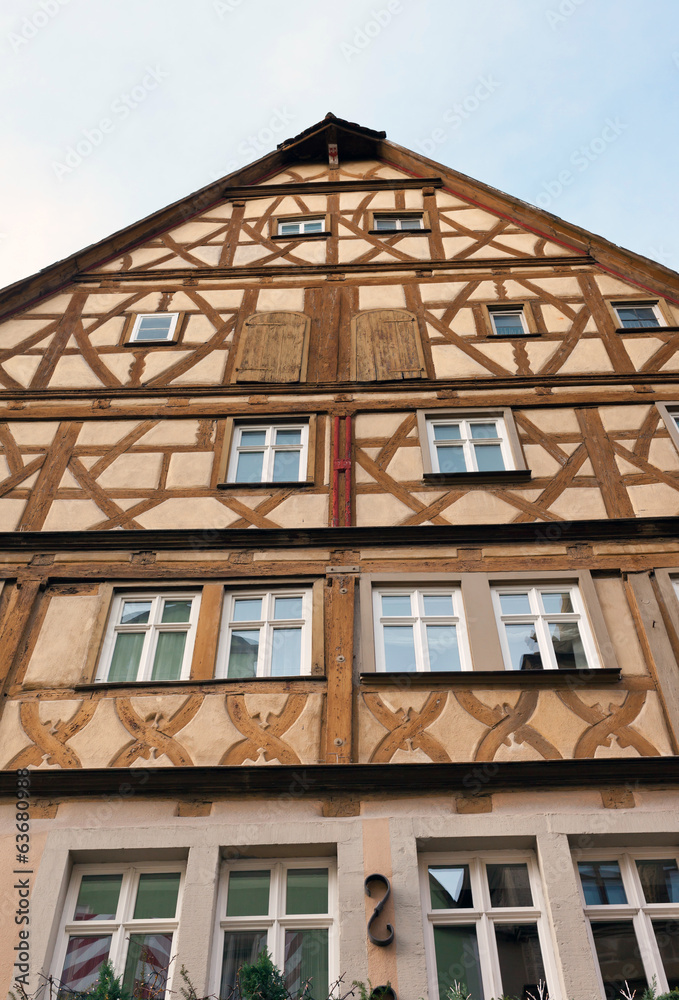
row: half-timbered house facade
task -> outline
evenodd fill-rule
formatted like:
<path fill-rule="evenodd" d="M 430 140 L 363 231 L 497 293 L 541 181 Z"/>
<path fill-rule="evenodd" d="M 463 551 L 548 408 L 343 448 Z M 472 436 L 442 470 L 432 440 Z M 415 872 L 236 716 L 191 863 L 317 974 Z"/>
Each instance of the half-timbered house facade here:
<path fill-rule="evenodd" d="M 679 277 L 673 272 L 386 140 L 386 135 L 330 116 L 257 162 L 0 294 L 0 742 L 5 872 L 3 978 L 11 984 L 26 957 L 32 991 L 51 976 L 72 991 L 88 987 L 107 956 L 139 995 L 177 988 L 182 963 L 200 994 L 227 995 L 241 965 L 267 946 L 294 991 L 311 976 L 316 1000 L 341 976 L 390 986 L 399 1000 L 442 999 L 455 980 L 477 1000 L 535 994 L 546 981 L 551 1000 L 617 997 L 622 985 L 679 987 L 679 824 L 676 756 L 679 727 Z"/>

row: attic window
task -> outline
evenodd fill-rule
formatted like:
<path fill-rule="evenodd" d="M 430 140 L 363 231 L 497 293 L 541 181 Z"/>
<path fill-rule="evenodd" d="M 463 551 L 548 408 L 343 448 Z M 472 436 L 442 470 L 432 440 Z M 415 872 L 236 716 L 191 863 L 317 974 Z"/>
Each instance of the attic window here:
<path fill-rule="evenodd" d="M 629 329 L 640 329 L 655 328 L 663 325 L 660 312 L 656 302 L 617 302 L 612 304 L 622 328 Z"/>
<path fill-rule="evenodd" d="M 279 220 L 278 225 L 278 236 L 292 236 L 308 234 L 323 233 L 325 230 L 325 216 L 301 218 L 286 220 Z"/>
<path fill-rule="evenodd" d="M 135 319 L 130 336 L 130 341 L 150 343 L 159 342 L 167 342 L 172 341 L 177 324 L 179 313 L 155 313 L 153 314 L 139 314 Z"/>
<path fill-rule="evenodd" d="M 510 309 L 489 309 L 494 336 L 524 336 L 528 332 L 522 306 Z"/>
<path fill-rule="evenodd" d="M 403 231 L 422 230 L 424 227 L 422 213 L 409 213 L 407 214 L 374 215 L 374 230 L 379 232 L 384 231 Z"/>

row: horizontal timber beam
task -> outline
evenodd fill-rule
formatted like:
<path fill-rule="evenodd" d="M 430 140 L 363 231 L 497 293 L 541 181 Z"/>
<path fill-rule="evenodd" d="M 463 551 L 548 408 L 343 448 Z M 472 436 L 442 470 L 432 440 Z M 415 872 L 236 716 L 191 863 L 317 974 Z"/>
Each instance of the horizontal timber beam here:
<path fill-rule="evenodd" d="M 353 181 L 307 182 L 272 184 L 263 183 L 256 185 L 235 187 L 226 186 L 223 191 L 223 197 L 230 201 L 267 198 L 272 196 L 326 194 L 359 191 L 367 191 L 417 189 L 425 187 L 443 188 L 443 179 L 438 177 L 403 178 L 391 179 L 361 179 Z"/>

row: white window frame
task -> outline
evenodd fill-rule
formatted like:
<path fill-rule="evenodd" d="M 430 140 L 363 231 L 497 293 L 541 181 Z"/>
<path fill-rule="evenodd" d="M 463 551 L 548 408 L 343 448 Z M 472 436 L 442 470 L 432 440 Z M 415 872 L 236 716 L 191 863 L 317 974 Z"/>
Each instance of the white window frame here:
<path fill-rule="evenodd" d="M 112 602 L 106 634 L 102 647 L 96 681 L 107 682 L 113 656 L 117 634 L 125 632 L 131 633 L 146 632 L 136 679 L 125 683 L 150 683 L 159 632 L 186 632 L 187 635 L 179 680 L 189 679 L 202 593 L 196 589 L 182 591 L 116 591 Z M 137 624 L 123 625 L 118 623 L 125 601 L 152 601 L 148 624 Z M 163 600 L 192 600 L 189 623 L 161 623 Z M 161 683 L 173 684 L 172 679 Z"/>
<path fill-rule="evenodd" d="M 259 629 L 260 634 L 256 678 L 271 677 L 274 632 L 279 628 L 301 627 L 301 651 L 300 674 L 291 676 L 306 676 L 311 674 L 312 658 L 312 615 L 313 609 L 312 590 L 311 586 L 226 591 L 224 598 L 215 677 L 227 679 L 231 632 Z M 261 599 L 263 616 L 260 620 L 244 621 L 232 621 L 234 602 L 239 599 Z M 302 597 L 302 619 L 274 619 L 275 599 L 282 597 Z"/>
<path fill-rule="evenodd" d="M 381 212 L 373 214 L 373 221 L 374 231 L 381 231 L 388 232 L 392 231 L 415 232 L 424 229 L 424 220 L 423 213 L 407 213 L 409 212 L 400 213 L 396 211 L 395 213 L 385 212 Z M 413 221 L 417 220 L 419 224 L 417 227 L 411 226 L 403 226 L 403 220 Z M 380 227 L 379 223 L 387 221 L 393 224 L 388 227 Z"/>
<path fill-rule="evenodd" d="M 628 301 L 622 300 L 615 300 L 611 304 L 617 318 L 620 329 L 632 332 L 639 329 L 647 329 L 642 327 L 625 327 L 619 312 L 619 308 L 637 308 L 642 307 L 651 308 L 658 322 L 658 327 L 662 328 L 667 324 L 658 303 L 658 300 L 632 300 Z"/>
<path fill-rule="evenodd" d="M 500 414 L 476 415 L 466 414 L 458 417 L 449 415 L 440 417 L 427 415 L 426 420 L 428 443 L 433 473 L 440 473 L 438 450 L 434 434 L 434 427 L 441 425 L 449 426 L 457 424 L 460 428 L 460 440 L 451 440 L 451 446 L 462 447 L 466 466 L 465 473 L 447 473 L 451 475 L 461 475 L 472 472 L 479 472 L 474 446 L 478 444 L 495 444 L 500 445 L 504 466 L 504 470 L 495 470 L 486 474 L 492 475 L 496 472 L 516 471 L 516 465 L 510 444 L 504 416 Z M 495 423 L 499 436 L 490 438 L 471 438 L 471 427 L 475 424 Z"/>
<path fill-rule="evenodd" d="M 460 585 L 448 586 L 410 586 L 376 585 L 373 589 L 373 614 L 375 630 L 375 656 L 377 672 L 387 672 L 383 629 L 385 624 L 392 625 L 412 625 L 416 660 L 416 672 L 433 672 L 429 660 L 426 632 L 427 625 L 455 625 L 461 670 L 470 672 L 473 668 L 461 589 Z M 383 595 L 390 596 L 410 596 L 412 612 L 414 602 L 416 613 L 409 616 L 386 616 L 382 614 L 381 599 Z M 452 595 L 453 616 L 425 615 L 423 597 L 428 595 L 441 596 Z"/>
<path fill-rule="evenodd" d="M 326 219 L 325 215 L 319 215 L 300 218 L 292 219 L 278 218 L 277 231 L 277 236 L 288 236 L 293 237 L 307 235 L 318 235 L 325 232 Z M 292 233 L 283 232 L 283 227 L 296 226 L 296 231 Z M 321 228 L 317 229 L 307 230 L 307 225 L 320 223 Z"/>
<path fill-rule="evenodd" d="M 438 998 L 439 993 L 434 942 L 434 927 L 475 924 L 476 928 L 480 968 L 485 1000 L 503 996 L 503 992 L 496 939 L 493 929 L 494 923 L 536 924 L 544 969 L 550 989 L 549 1000 L 562 1000 L 537 861 L 531 851 L 487 851 L 474 854 L 465 853 L 423 854 L 419 858 L 421 900 L 422 912 L 425 916 L 425 948 L 429 993 L 430 998 Z M 485 869 L 486 864 L 518 864 L 527 864 L 533 907 L 492 907 Z M 428 866 L 457 866 L 463 864 L 469 866 L 473 908 L 449 910 L 431 908 Z"/>
<path fill-rule="evenodd" d="M 262 467 L 262 477 L 258 482 L 275 484 L 273 478 L 275 455 L 277 451 L 299 452 L 299 478 L 293 482 L 305 482 L 308 463 L 309 433 L 309 421 L 270 423 L 235 423 L 233 433 L 227 478 L 227 483 L 248 487 L 248 482 L 237 483 L 236 477 L 239 455 L 245 453 L 264 452 Z M 301 430 L 301 445 L 276 445 L 275 440 L 276 432 L 280 430 Z M 264 445 L 244 446 L 240 444 L 243 431 L 264 431 L 266 436 Z"/>
<path fill-rule="evenodd" d="M 173 340 L 179 316 L 179 313 L 141 313 L 136 315 L 130 335 L 130 342 L 134 342 L 143 344 L 160 343 L 168 342 Z M 165 336 L 159 336 L 152 339 L 138 339 L 138 333 L 144 319 L 156 319 L 160 316 L 170 318 L 170 325 Z"/>
<path fill-rule="evenodd" d="M 214 943 L 213 994 L 218 997 L 221 984 L 224 939 L 225 932 L 263 929 L 267 930 L 267 947 L 273 962 L 279 969 L 284 970 L 284 946 L 286 929 L 328 929 L 328 979 L 331 986 L 339 977 L 338 902 L 337 866 L 335 858 L 320 857 L 310 858 L 294 858 L 282 860 L 260 859 L 252 857 L 246 860 L 224 863 L 221 873 L 217 901 L 217 918 Z M 325 868 L 328 872 L 328 914 L 285 915 L 287 870 L 304 868 Z M 244 870 L 269 870 L 271 874 L 269 897 L 269 914 L 264 916 L 226 917 L 229 877 L 231 872 Z"/>
<path fill-rule="evenodd" d="M 499 331 L 495 322 L 495 318 L 500 315 L 518 315 L 520 320 L 524 335 L 528 335 L 530 331 L 528 327 L 524 306 L 519 304 L 510 308 L 488 306 L 488 313 L 490 317 L 493 335 L 503 339 L 512 336 L 517 336 L 514 334 L 506 334 Z"/>
<path fill-rule="evenodd" d="M 599 668 L 601 664 L 594 641 L 592 630 L 578 584 L 571 582 L 555 582 L 550 580 L 542 584 L 538 582 L 531 582 L 511 584 L 491 584 L 491 591 L 505 667 L 506 671 L 517 672 L 512 665 L 510 651 L 504 624 L 535 624 L 538 646 L 544 669 L 559 670 L 548 628 L 549 623 L 577 622 L 586 659 L 588 669 Z M 558 593 L 569 592 L 574 613 L 547 613 L 541 611 L 539 592 Z M 531 612 L 521 614 L 504 614 L 501 609 L 500 594 L 523 594 L 528 593 Z"/>
<path fill-rule="evenodd" d="M 186 866 L 184 862 L 169 862 L 164 864 L 149 864 L 143 863 L 131 865 L 111 864 L 91 864 L 74 866 L 64 904 L 53 961 L 52 974 L 57 982 L 61 981 L 70 936 L 88 936 L 111 935 L 111 944 L 108 956 L 117 975 L 124 975 L 130 934 L 173 933 L 172 947 L 176 948 L 176 937 L 180 920 Z M 82 876 L 91 875 L 122 874 L 123 878 L 115 918 L 111 920 L 74 920 L 69 917 L 75 912 Z M 132 919 L 140 874 L 155 873 L 180 874 L 180 879 L 176 909 L 174 918 Z M 176 963 L 170 960 L 165 995 L 172 995 L 172 984 Z"/>
<path fill-rule="evenodd" d="M 679 853 L 676 846 L 665 849 L 630 851 L 596 849 L 589 851 L 578 851 L 574 857 L 574 867 L 584 911 L 587 918 L 589 939 L 596 968 L 601 996 L 605 996 L 603 983 L 594 939 L 591 928 L 593 922 L 601 921 L 605 922 L 632 921 L 646 976 L 650 986 L 654 975 L 658 983 L 658 995 L 670 991 L 651 921 L 664 917 L 679 919 L 679 903 L 646 904 L 636 867 L 635 861 L 674 859 L 679 862 Z M 585 903 L 585 897 L 577 862 L 615 861 L 619 863 L 625 892 L 628 900 L 627 904 L 605 904 L 589 905 Z"/>

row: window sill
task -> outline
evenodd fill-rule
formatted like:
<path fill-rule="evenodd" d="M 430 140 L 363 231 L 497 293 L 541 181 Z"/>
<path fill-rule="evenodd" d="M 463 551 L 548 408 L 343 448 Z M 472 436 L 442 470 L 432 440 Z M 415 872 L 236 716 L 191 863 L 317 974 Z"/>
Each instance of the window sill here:
<path fill-rule="evenodd" d="M 154 690 L 219 685 L 229 686 L 263 682 L 267 684 L 280 682 L 287 684 L 291 682 L 314 683 L 327 681 L 325 674 L 300 674 L 287 676 L 273 677 L 221 678 L 190 679 L 169 681 L 158 680 L 123 682 L 111 682 L 107 681 L 83 683 L 74 685 L 73 690 L 82 691 L 113 690 L 113 691 L 130 690 L 136 691 L 149 688 Z"/>
<path fill-rule="evenodd" d="M 494 332 L 488 336 L 487 340 L 510 340 L 514 339 L 519 340 L 529 338 L 541 337 L 542 333 L 535 331 L 524 331 L 521 333 L 499 334 Z"/>
<path fill-rule="evenodd" d="M 395 672 L 361 672 L 360 677 L 361 686 L 374 686 L 407 688 L 414 687 L 547 687 L 606 686 L 621 682 L 621 668 L 592 668 L 584 670 L 575 669 L 509 671 L 503 670 L 479 671 Z"/>
<path fill-rule="evenodd" d="M 330 231 L 322 231 L 324 232 L 312 233 L 304 233 L 292 235 L 276 235 L 269 237 L 273 241 L 301 241 L 327 239 L 327 238 L 333 235 Z"/>
<path fill-rule="evenodd" d="M 268 482 L 242 483 L 229 482 L 217 484 L 217 489 L 223 490 L 230 489 L 265 489 L 288 488 L 304 488 L 313 487 L 317 484 L 311 481 L 302 481 Z"/>
<path fill-rule="evenodd" d="M 149 346 L 155 347 L 162 346 L 175 346 L 180 342 L 176 339 L 168 340 L 166 339 L 161 340 L 127 341 L 119 345 L 119 346 L 123 347 L 140 349 Z"/>
<path fill-rule="evenodd" d="M 404 235 L 411 236 L 426 235 L 431 234 L 432 230 L 428 228 L 429 229 L 421 229 L 409 230 L 395 229 L 391 230 L 385 229 L 375 230 L 377 229 L 368 230 L 369 235 L 385 236 Z"/>
<path fill-rule="evenodd" d="M 649 333 L 679 332 L 679 326 L 650 326 L 648 327 L 638 327 L 634 328 L 630 327 L 625 327 L 619 328 L 615 331 L 620 334 Z"/>
<path fill-rule="evenodd" d="M 422 478 L 428 483 L 453 484 L 457 483 L 482 484 L 510 484 L 516 482 L 521 483 L 530 481 L 532 474 L 530 469 L 517 469 L 492 472 L 436 473 L 425 473 Z"/>

